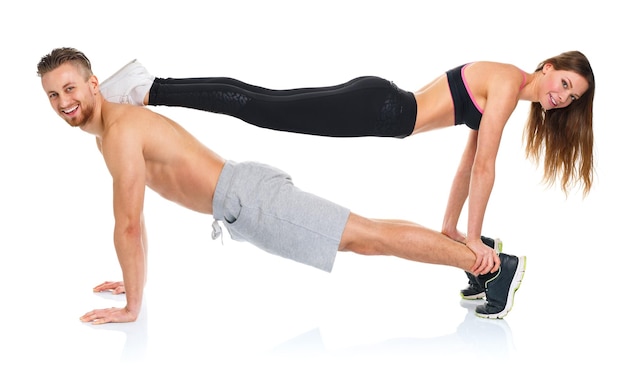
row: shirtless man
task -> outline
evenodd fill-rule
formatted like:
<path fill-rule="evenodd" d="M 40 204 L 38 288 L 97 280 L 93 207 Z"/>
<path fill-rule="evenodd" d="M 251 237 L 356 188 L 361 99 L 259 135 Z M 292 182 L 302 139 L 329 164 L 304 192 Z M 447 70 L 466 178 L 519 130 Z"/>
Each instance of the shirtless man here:
<path fill-rule="evenodd" d="M 82 316 L 81 321 L 97 324 L 135 321 L 140 311 L 146 277 L 146 257 L 147 249 L 143 219 L 144 194 L 146 185 L 165 198 L 197 212 L 208 214 L 224 224 L 234 239 L 247 241 L 268 252 L 331 272 L 337 251 L 348 251 L 365 255 L 391 255 L 414 261 L 451 266 L 477 274 L 486 287 L 486 303 L 475 308 L 478 316 L 489 318 L 502 318 L 511 310 L 515 291 L 519 288 L 525 270 L 526 258 L 494 253 L 493 266 L 475 267 L 476 257 L 468 247 L 437 232 L 409 222 L 370 219 L 351 213 L 348 209 L 296 188 L 287 174 L 270 166 L 253 162 L 237 163 L 226 160 L 206 147 L 174 121 L 147 108 L 108 102 L 100 95 L 98 79 L 91 70 L 91 63 L 83 53 L 73 48 L 58 48 L 43 57 L 38 64 L 38 73 L 53 110 L 72 127 L 77 127 L 94 136 L 113 180 L 114 244 L 123 275 L 123 282 L 106 282 L 93 289 L 97 291 L 112 290 L 116 293 L 126 292 L 126 305 L 122 308 L 95 309 Z"/>

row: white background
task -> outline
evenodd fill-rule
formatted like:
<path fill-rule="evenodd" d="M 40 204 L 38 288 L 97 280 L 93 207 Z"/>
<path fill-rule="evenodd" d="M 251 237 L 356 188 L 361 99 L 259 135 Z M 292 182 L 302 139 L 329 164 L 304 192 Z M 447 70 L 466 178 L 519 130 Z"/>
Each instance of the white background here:
<path fill-rule="evenodd" d="M 365 370 L 448 370 L 454 368 L 567 369 L 620 370 L 623 366 L 625 321 L 620 301 L 623 289 L 624 158 L 623 70 L 621 40 L 626 32 L 620 12 L 602 2 L 488 1 L 349 1 L 175 1 L 44 2 L 25 0 L 1 5 L 2 85 L 0 100 L 3 116 L 0 138 L 0 284 L 0 370 L 21 371 L 41 367 L 84 371 L 111 367 L 138 370 L 173 367 L 182 370 Z M 92 294 L 91 288 L 102 281 L 121 279 L 113 247 L 110 178 L 91 136 L 68 126 L 51 110 L 36 74 L 36 63 L 53 48 L 64 46 L 79 48 L 91 59 L 95 73 L 102 81 L 134 57 L 159 77 L 227 76 L 270 88 L 334 85 L 361 75 L 377 75 L 394 81 L 400 88 L 415 91 L 449 68 L 478 59 L 510 62 L 530 73 L 542 60 L 568 50 L 581 50 L 591 60 L 597 83 L 594 113 L 596 181 L 591 193 L 584 201 L 579 193 L 564 194 L 541 183 L 542 172 L 524 157 L 522 134 L 529 103 L 521 101 L 505 129 L 497 164 L 497 178 L 484 225 L 484 234 L 503 238 L 505 252 L 528 256 L 527 272 L 511 313 L 502 321 L 479 321 L 457 295 L 467 282 L 461 270 L 404 261 L 396 258 L 339 254 L 332 274 L 266 254 L 248 244 L 210 239 L 211 217 L 189 212 L 148 192 L 145 209 L 150 239 L 149 278 L 144 307 L 137 323 L 95 327 L 78 322 L 79 316 L 94 308 L 124 305 L 124 298 Z M 185 109 L 161 107 L 154 109 L 178 121 L 210 147 L 228 159 L 263 161 L 290 172 L 299 187 L 344 205 L 367 217 L 407 219 L 439 230 L 450 184 L 469 129 L 462 126 L 418 135 L 402 140 L 377 138 L 333 139 L 262 130 L 230 117 Z"/>

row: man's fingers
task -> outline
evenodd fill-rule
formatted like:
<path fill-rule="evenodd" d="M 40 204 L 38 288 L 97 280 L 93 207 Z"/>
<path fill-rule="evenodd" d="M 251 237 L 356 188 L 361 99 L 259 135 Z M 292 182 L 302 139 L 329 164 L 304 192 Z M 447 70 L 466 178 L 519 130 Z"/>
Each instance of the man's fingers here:
<path fill-rule="evenodd" d="M 107 309 L 98 309 L 87 313 L 79 319 L 84 322 L 88 322 L 94 325 L 109 323 L 115 323 L 132 322 L 137 319 L 137 314 L 131 313 L 125 308 L 116 308 L 112 307 Z"/>
<path fill-rule="evenodd" d="M 81 317 L 80 316 L 80 320 L 84 322 L 88 322 L 96 324 L 95 322 L 97 322 L 100 318 L 101 320 L 101 315 L 99 315 L 100 311 L 95 310 L 87 313 Z"/>
<path fill-rule="evenodd" d="M 84 322 L 88 322 L 95 325 L 108 323 L 111 321 L 110 314 L 116 310 L 114 307 L 109 309 L 104 309 L 94 310 L 87 313 L 81 317 L 80 316 L 80 320 Z"/>
<path fill-rule="evenodd" d="M 107 281 L 93 288 L 93 292 L 113 291 L 114 294 L 118 294 L 126 292 L 125 291 L 124 283 L 122 282 L 115 282 Z"/>

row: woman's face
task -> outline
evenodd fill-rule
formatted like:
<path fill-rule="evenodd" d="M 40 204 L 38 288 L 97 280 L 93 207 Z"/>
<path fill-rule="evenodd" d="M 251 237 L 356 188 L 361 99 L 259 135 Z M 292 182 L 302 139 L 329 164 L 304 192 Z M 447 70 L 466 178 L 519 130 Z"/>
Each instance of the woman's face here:
<path fill-rule="evenodd" d="M 580 98 L 587 90 L 589 85 L 586 79 L 582 76 L 574 72 L 566 70 L 556 70 L 552 64 L 547 63 L 543 66 L 542 71 L 543 77 L 540 86 L 540 103 L 545 110 L 557 109 L 567 107 L 575 100 Z"/>

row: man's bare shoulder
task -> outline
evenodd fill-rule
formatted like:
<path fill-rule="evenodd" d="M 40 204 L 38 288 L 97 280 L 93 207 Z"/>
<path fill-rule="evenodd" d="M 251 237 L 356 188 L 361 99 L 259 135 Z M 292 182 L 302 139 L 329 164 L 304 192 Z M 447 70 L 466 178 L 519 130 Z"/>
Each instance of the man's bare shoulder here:
<path fill-rule="evenodd" d="M 108 102 L 103 105 L 102 112 L 105 128 L 108 129 L 115 127 L 119 130 L 128 130 L 139 125 L 140 124 L 148 122 L 151 120 L 161 120 L 161 116 L 147 108 L 134 106 L 125 104 L 111 103 Z"/>
<path fill-rule="evenodd" d="M 133 148 L 141 150 L 146 160 L 157 160 L 173 159 L 197 150 L 203 146 L 198 140 L 175 121 L 148 108 L 122 104 L 106 103 L 103 108 L 104 130 L 102 136 L 103 148 L 116 152 L 129 151 Z"/>
<path fill-rule="evenodd" d="M 148 137 L 153 137 L 161 131 L 176 124 L 173 121 L 147 108 L 134 106 L 124 104 L 108 103 L 103 106 L 102 112 L 104 129 L 102 136 L 102 141 L 107 142 L 114 138 L 117 141 L 134 138 L 135 140 L 144 139 Z"/>
<path fill-rule="evenodd" d="M 144 129 L 150 121 L 159 120 L 157 114 L 145 108 L 113 103 L 107 103 L 103 105 L 102 112 L 104 130 L 99 138 L 101 150 L 105 156 L 128 151 L 134 148 L 141 149 L 144 145 L 147 131 Z"/>

